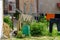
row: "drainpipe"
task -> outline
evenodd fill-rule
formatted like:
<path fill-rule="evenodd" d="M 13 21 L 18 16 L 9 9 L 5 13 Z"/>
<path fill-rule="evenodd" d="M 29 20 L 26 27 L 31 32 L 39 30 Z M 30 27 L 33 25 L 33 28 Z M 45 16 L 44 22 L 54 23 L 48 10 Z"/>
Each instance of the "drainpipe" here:
<path fill-rule="evenodd" d="M 38 7 L 39 3 L 38 5 L 38 0 L 36 0 L 37 10 L 37 17 L 38 15 Z"/>
<path fill-rule="evenodd" d="M 30 10 L 29 14 L 32 15 L 32 4 L 30 2 Z"/>
<path fill-rule="evenodd" d="M 37 13 L 35 18 L 38 23 L 38 0 L 36 0 L 36 1 Z"/>
<path fill-rule="evenodd" d="M 24 3 L 24 14 L 26 14 L 26 3 Z"/>
<path fill-rule="evenodd" d="M 16 8 L 19 9 L 19 0 L 16 0 Z"/>

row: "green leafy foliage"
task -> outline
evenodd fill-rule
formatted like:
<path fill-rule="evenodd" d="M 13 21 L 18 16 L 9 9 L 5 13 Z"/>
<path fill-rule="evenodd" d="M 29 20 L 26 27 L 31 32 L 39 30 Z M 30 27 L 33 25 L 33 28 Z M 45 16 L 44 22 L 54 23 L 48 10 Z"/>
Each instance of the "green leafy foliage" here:
<path fill-rule="evenodd" d="M 2 20 L 10 26 L 11 29 L 13 25 L 12 26 L 12 22 L 10 18 L 9 17 L 11 16 L 6 16 L 3 18 L 4 19 Z"/>
<path fill-rule="evenodd" d="M 38 17 L 40 18 L 39 21 L 40 22 L 35 22 L 31 23 L 31 34 L 32 36 L 36 36 L 43 35 L 43 36 L 48 35 L 48 26 L 47 28 L 49 21 L 47 21 L 45 16 L 40 17 L 42 16 Z"/>
<path fill-rule="evenodd" d="M 34 36 L 44 35 L 48 35 L 48 31 L 47 26 L 45 23 L 40 22 L 38 23 L 35 22 L 31 24 L 31 35 Z"/>
<path fill-rule="evenodd" d="M 19 30 L 17 36 L 18 38 L 22 37 L 22 32 L 20 31 Z"/>
<path fill-rule="evenodd" d="M 14 17 L 16 17 L 16 19 L 19 19 L 19 12 L 17 10 L 16 13 L 15 12 Z"/>

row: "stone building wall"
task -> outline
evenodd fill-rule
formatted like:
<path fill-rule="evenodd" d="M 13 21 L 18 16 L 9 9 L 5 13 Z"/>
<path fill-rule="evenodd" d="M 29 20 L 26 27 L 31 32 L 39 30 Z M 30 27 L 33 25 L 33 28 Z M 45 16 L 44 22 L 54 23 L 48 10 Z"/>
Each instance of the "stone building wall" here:
<path fill-rule="evenodd" d="M 60 3 L 60 0 L 39 0 L 39 12 L 54 12 L 52 13 L 59 11 L 60 11 L 58 7 L 57 9 L 57 3 Z"/>

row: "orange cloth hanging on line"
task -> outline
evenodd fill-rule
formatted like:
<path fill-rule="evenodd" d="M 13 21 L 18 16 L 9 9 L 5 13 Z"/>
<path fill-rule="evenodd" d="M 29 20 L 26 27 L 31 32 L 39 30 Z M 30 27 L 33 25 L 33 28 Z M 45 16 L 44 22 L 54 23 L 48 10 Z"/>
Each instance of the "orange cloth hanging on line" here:
<path fill-rule="evenodd" d="M 55 14 L 53 13 L 47 13 L 46 16 L 47 21 L 48 20 L 53 19 L 55 18 Z"/>

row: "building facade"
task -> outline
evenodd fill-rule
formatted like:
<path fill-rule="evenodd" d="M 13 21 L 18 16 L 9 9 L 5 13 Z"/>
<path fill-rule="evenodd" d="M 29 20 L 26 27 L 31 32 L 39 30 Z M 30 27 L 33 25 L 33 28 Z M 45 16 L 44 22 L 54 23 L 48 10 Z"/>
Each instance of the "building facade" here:
<path fill-rule="evenodd" d="M 30 14 L 35 13 L 36 13 L 36 6 L 35 2 L 36 4 L 35 0 L 19 0 L 19 10 L 20 8 L 23 12 L 24 13 Z"/>
<path fill-rule="evenodd" d="M 60 3 L 60 0 L 38 0 L 38 2 L 37 4 L 37 0 L 21 0 L 19 1 L 20 5 L 19 3 L 20 6 L 19 6 L 22 11 L 30 14 L 31 13 L 37 14 L 37 13 L 41 14 L 40 13 L 52 12 L 50 13 L 58 13 L 60 10 L 57 6 L 57 3 Z M 38 8 L 38 9 L 37 10 L 37 8 Z"/>
<path fill-rule="evenodd" d="M 41 12 L 45 13 L 43 12 L 53 12 L 54 13 L 60 11 L 60 10 L 57 6 L 57 3 L 60 3 L 60 0 L 39 0 L 39 5 L 37 6 L 39 6 L 38 10 L 39 8 L 39 13 Z"/>
<path fill-rule="evenodd" d="M 38 0 L 38 3 L 37 0 L 15 0 L 16 2 L 16 8 L 20 10 L 22 10 L 23 13 L 32 14 L 33 15 L 37 15 L 37 13 L 41 14 L 40 13 L 53 12 L 53 13 L 56 12 L 60 11 L 60 10 L 57 6 L 57 3 L 60 3 L 60 0 Z M 8 6 L 6 5 L 7 3 L 7 1 L 5 0 L 5 6 Z M 5 10 L 8 8 L 6 7 L 5 7 L 6 9 Z M 11 1 L 12 0 L 10 0 L 10 1 Z"/>

